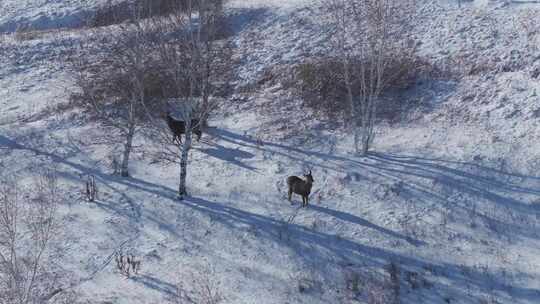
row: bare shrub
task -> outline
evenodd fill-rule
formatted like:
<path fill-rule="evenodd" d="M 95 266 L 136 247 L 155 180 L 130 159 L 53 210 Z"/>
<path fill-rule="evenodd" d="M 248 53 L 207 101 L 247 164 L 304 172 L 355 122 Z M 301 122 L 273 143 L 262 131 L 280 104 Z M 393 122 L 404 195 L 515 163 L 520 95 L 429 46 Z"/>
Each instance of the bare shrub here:
<path fill-rule="evenodd" d="M 391 288 L 392 303 L 398 304 L 400 301 L 400 295 L 401 285 L 400 281 L 401 271 L 399 265 L 393 262 L 391 262 L 387 267 L 387 273 L 388 271 L 390 277 L 389 281 Z"/>
<path fill-rule="evenodd" d="M 115 262 L 117 271 L 122 275 L 128 278 L 133 274 L 137 275 L 140 270 L 141 266 L 141 260 L 136 258 L 134 254 L 126 254 L 121 250 L 115 253 Z"/>
<path fill-rule="evenodd" d="M 314 270 L 314 269 L 310 267 L 306 267 L 295 272 L 289 275 L 291 282 L 291 286 L 295 286 L 297 292 L 302 294 L 320 292 L 323 290 L 323 284 L 318 275 Z"/>
<path fill-rule="evenodd" d="M 538 12 L 532 9 L 528 9 L 521 12 L 518 18 L 519 32 L 523 37 L 525 41 L 526 48 L 529 52 L 533 53 L 539 51 L 540 39 L 540 25 L 538 22 Z"/>
<path fill-rule="evenodd" d="M 120 274 L 125 276 L 129 278 L 130 276 L 130 266 L 127 262 L 126 258 L 123 253 L 124 252 L 119 252 L 115 253 L 115 263 L 117 271 L 119 271 Z"/>
<path fill-rule="evenodd" d="M 331 59 L 316 59 L 303 63 L 296 67 L 296 74 L 297 82 L 296 90 L 307 106 L 311 107 L 332 119 L 342 118 L 347 107 L 344 94 L 345 90 L 341 68 L 335 64 L 335 60 Z"/>
<path fill-rule="evenodd" d="M 87 24 L 92 27 L 98 27 L 107 26 L 123 22 L 132 20 L 134 8 L 140 12 L 140 17 L 144 19 L 160 16 L 166 16 L 170 14 L 181 13 L 187 12 L 192 7 L 199 5 L 200 1 L 196 0 L 136 0 L 132 1 L 125 1 L 117 3 L 109 2 L 101 7 L 93 14 Z M 223 0 L 216 0 L 212 2 L 221 8 L 222 8 L 225 1 Z"/>
<path fill-rule="evenodd" d="M 355 299 L 357 298 L 360 292 L 363 285 L 362 279 L 360 273 L 356 271 L 347 271 L 345 274 L 345 289 L 346 295 L 345 293 L 346 298 L 350 300 Z"/>
<path fill-rule="evenodd" d="M 401 270 L 399 265 L 395 262 L 391 262 L 382 269 L 371 269 L 363 267 L 351 268 L 344 269 L 345 288 L 344 289 L 344 299 L 351 303 L 384 304 L 400 304 L 401 280 Z"/>
<path fill-rule="evenodd" d="M 416 1 L 366 0 L 323 0 L 323 7 L 328 16 L 332 47 L 331 55 L 339 59 L 344 82 L 347 108 L 346 115 L 346 121 L 354 137 L 354 151 L 362 155 L 366 155 L 375 136 L 374 125 L 382 94 L 391 80 L 387 78 L 388 70 L 395 58 L 401 58 L 405 53 L 416 54 L 416 44 L 411 21 L 414 17 Z M 355 77 L 360 80 L 355 83 Z"/>
<path fill-rule="evenodd" d="M 280 226 L 279 227 L 279 239 L 281 240 L 285 240 L 290 241 L 291 230 L 290 232 L 291 225 L 294 225 L 294 222 L 299 213 L 300 208 L 295 208 L 293 212 L 289 215 L 284 218 Z"/>
<path fill-rule="evenodd" d="M 221 290 L 221 282 L 216 278 L 215 269 L 209 265 L 205 265 L 200 269 L 189 274 L 191 278 L 189 285 L 187 287 L 182 283 L 178 283 L 174 294 L 172 297 L 171 302 L 177 304 L 195 303 L 200 304 L 219 304 L 226 300 Z"/>
<path fill-rule="evenodd" d="M 51 243 L 59 231 L 56 213 L 61 198 L 59 191 L 56 174 L 51 171 L 43 172 L 30 189 L 22 190 L 17 183 L 7 180 L 3 180 L 0 185 L 0 303 L 6 304 L 35 303 L 44 303 L 64 292 L 59 276 L 58 261 L 53 253 Z"/>
<path fill-rule="evenodd" d="M 365 281 L 363 292 L 365 296 L 366 303 L 371 304 L 399 304 L 400 300 L 399 269 L 396 264 L 392 263 L 388 265 L 387 270 L 389 278 L 384 278 L 381 280 L 373 278 Z"/>
<path fill-rule="evenodd" d="M 347 91 L 343 69 L 339 58 L 328 57 L 309 59 L 295 67 L 295 76 L 294 87 L 295 91 L 304 101 L 307 106 L 313 108 L 320 114 L 333 120 L 346 119 L 348 109 L 347 98 Z M 383 95 L 389 96 L 398 91 L 407 89 L 414 85 L 420 77 L 430 72 L 430 65 L 418 57 L 408 53 L 402 53 L 388 60 L 388 66 L 385 70 L 383 77 L 388 80 L 387 88 Z M 400 116 L 401 105 L 397 99 L 385 98 L 377 109 L 377 118 L 393 120 Z M 350 71 L 353 95 L 360 95 L 362 77 L 354 72 L 360 70 L 360 62 L 353 58 L 350 63 Z"/>
<path fill-rule="evenodd" d="M 97 195 L 98 191 L 95 179 L 96 178 L 92 175 L 88 175 L 85 184 L 85 193 L 87 201 L 92 202 L 93 202 L 97 199 Z"/>
<path fill-rule="evenodd" d="M 108 3 L 100 7 L 94 14 L 88 22 L 90 27 L 98 27 L 116 24 L 132 19 L 132 11 L 134 7 L 138 7 L 143 8 L 141 17 L 146 18 L 157 16 L 165 15 L 172 12 L 176 9 L 181 8 L 184 3 L 183 1 L 173 0 L 138 0 L 134 1 L 125 1 L 117 3 L 108 2 Z"/>
<path fill-rule="evenodd" d="M 392 302 L 394 297 L 389 294 L 387 289 L 389 286 L 376 283 L 370 283 L 365 286 L 366 302 L 368 304 L 395 304 L 395 302 Z"/>

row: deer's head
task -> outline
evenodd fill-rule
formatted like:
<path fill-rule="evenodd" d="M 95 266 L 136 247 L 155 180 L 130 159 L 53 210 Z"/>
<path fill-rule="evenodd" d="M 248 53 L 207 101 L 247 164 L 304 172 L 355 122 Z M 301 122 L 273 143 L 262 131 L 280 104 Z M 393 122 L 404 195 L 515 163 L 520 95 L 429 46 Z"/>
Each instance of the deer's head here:
<path fill-rule="evenodd" d="M 314 183 L 314 181 L 311 170 L 310 169 L 309 173 L 304 175 L 304 178 L 305 176 L 307 182 L 310 183 Z"/>

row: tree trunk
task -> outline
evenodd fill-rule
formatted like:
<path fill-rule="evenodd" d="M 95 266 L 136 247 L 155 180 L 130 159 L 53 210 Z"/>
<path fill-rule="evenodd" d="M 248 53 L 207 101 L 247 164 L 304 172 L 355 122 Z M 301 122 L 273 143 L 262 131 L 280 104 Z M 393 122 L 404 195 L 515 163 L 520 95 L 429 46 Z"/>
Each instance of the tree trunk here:
<path fill-rule="evenodd" d="M 121 176 L 126 177 L 130 176 L 129 175 L 128 167 L 129 163 L 130 155 L 132 148 L 132 143 L 135 131 L 135 127 L 131 124 L 129 127 L 123 154 L 123 156 L 121 168 Z"/>
<path fill-rule="evenodd" d="M 372 118 L 370 114 L 370 103 L 369 98 L 365 98 L 364 101 L 365 105 L 363 108 L 362 120 L 361 125 L 361 129 L 359 137 L 361 137 L 360 142 L 361 140 L 361 149 L 357 145 L 357 152 L 362 156 L 366 156 L 369 149 L 370 139 L 370 125 L 372 122 L 371 120 Z"/>
<path fill-rule="evenodd" d="M 365 103 L 364 112 L 362 116 L 361 143 L 362 145 L 360 153 L 361 156 L 366 156 L 368 153 L 374 138 L 374 127 L 376 115 L 376 110 L 377 96 L 367 96 L 363 102 Z"/>
<path fill-rule="evenodd" d="M 358 128 L 359 115 L 358 114 L 357 105 L 355 104 L 352 87 L 350 71 L 349 70 L 350 66 L 349 61 L 345 56 L 343 59 L 343 64 L 345 83 L 347 91 L 347 101 L 349 108 L 349 110 L 345 118 L 350 130 L 353 134 L 354 138 L 354 150 L 357 154 L 359 151 L 359 140 L 360 136 Z"/>
<path fill-rule="evenodd" d="M 201 114 L 199 125 L 199 128 L 204 131 L 208 126 L 208 112 L 210 112 L 206 109 L 209 109 L 209 98 L 210 98 L 208 90 L 208 85 L 207 80 L 205 80 L 203 86 L 202 107 L 203 111 Z"/>
<path fill-rule="evenodd" d="M 190 114 L 185 123 L 186 127 L 185 140 L 181 149 L 180 170 L 180 177 L 178 197 L 179 200 L 183 200 L 185 196 L 187 196 L 186 182 L 187 176 L 187 167 L 188 163 L 189 151 L 191 147 L 192 139 L 191 120 L 191 116 Z"/>
<path fill-rule="evenodd" d="M 361 136 L 360 131 L 357 125 L 355 124 L 353 132 L 354 140 L 354 150 L 356 154 L 361 154 L 360 150 L 360 146 L 361 140 L 360 141 Z"/>

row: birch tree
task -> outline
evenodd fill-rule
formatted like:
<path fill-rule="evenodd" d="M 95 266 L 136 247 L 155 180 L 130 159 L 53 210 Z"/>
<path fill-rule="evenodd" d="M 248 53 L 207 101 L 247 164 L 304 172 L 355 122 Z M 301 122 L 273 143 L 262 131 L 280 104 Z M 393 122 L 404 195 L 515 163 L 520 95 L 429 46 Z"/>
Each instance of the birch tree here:
<path fill-rule="evenodd" d="M 160 158 L 172 162 L 179 163 L 180 170 L 178 192 L 179 199 L 183 199 L 187 194 L 187 177 L 190 152 L 192 148 L 193 128 L 204 129 L 209 115 L 217 106 L 218 99 L 213 94 L 216 87 L 214 83 L 220 77 L 219 73 L 227 68 L 230 58 L 228 42 L 218 39 L 219 33 L 218 25 L 223 13 L 221 0 L 185 0 L 183 13 L 178 10 L 167 18 L 155 20 L 163 39 L 158 44 L 159 62 L 167 63 L 163 68 L 163 74 L 166 79 L 162 82 L 163 95 L 167 100 L 164 106 L 164 112 L 170 112 L 185 124 L 185 138 L 183 142 L 174 141 L 169 129 L 163 123 L 159 124 L 159 137 L 164 144 Z M 195 121 L 200 125 L 192 125 Z"/>
<path fill-rule="evenodd" d="M 374 129 L 377 110 L 381 95 L 393 76 L 387 73 L 391 64 L 395 63 L 396 56 L 404 56 L 403 52 L 407 52 L 407 57 L 413 48 L 410 21 L 414 17 L 415 7 L 414 0 L 395 1 L 391 0 L 323 0 L 324 7 L 330 17 L 332 32 L 332 47 L 341 61 L 343 77 L 347 92 L 348 116 L 346 117 L 347 123 L 354 136 L 354 151 L 362 156 L 367 154 L 375 136 Z"/>
<path fill-rule="evenodd" d="M 131 9 L 131 19 L 127 22 L 104 29 L 96 29 L 93 36 L 98 37 L 98 41 L 93 41 L 81 46 L 80 56 L 74 60 L 75 80 L 80 91 L 71 97 L 83 104 L 88 110 L 106 126 L 112 127 L 118 131 L 123 139 L 123 149 L 121 162 L 120 174 L 125 177 L 129 176 L 129 164 L 134 138 L 147 121 L 145 114 L 148 108 L 153 106 L 148 103 L 152 100 L 148 95 L 149 70 L 155 62 L 151 55 L 154 49 L 153 40 L 155 33 L 151 26 L 151 22 L 144 18 L 143 6 L 135 4 Z"/>

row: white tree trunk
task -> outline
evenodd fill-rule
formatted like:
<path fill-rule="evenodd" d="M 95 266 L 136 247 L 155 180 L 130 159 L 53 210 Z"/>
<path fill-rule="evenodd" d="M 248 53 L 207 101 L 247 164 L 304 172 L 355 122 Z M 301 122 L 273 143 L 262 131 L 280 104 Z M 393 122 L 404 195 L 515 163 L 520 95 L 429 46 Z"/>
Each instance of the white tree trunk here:
<path fill-rule="evenodd" d="M 187 196 L 186 182 L 187 176 L 187 171 L 189 152 L 191 148 L 192 140 L 191 119 L 191 115 L 186 115 L 189 117 L 185 121 L 186 132 L 185 135 L 185 140 L 181 148 L 180 169 L 180 177 L 178 197 L 179 200 L 183 200 L 185 196 Z"/>
<path fill-rule="evenodd" d="M 361 137 L 361 149 L 357 148 L 357 152 L 362 156 L 366 156 L 373 140 L 373 132 L 375 120 L 375 104 L 372 97 L 367 97 L 362 101 L 366 104 L 363 107 L 362 119 L 361 128 L 360 132 L 359 137 Z"/>
<path fill-rule="evenodd" d="M 345 54 L 343 60 L 343 64 L 345 83 L 347 91 L 347 101 L 349 108 L 349 113 L 345 114 L 347 115 L 346 119 L 348 122 L 349 128 L 352 133 L 354 138 L 353 147 L 355 152 L 359 154 L 360 138 L 360 134 L 358 128 L 358 122 L 361 118 L 359 116 L 359 112 L 355 103 L 352 86 L 350 73 L 349 71 L 350 67 L 350 63 Z"/>
<path fill-rule="evenodd" d="M 122 163 L 121 168 L 121 176 L 125 177 L 129 177 L 129 172 L 128 168 L 131 150 L 132 150 L 132 145 L 133 139 L 135 132 L 135 126 L 131 124 L 130 124 L 126 138 L 126 142 L 124 148 Z"/>

